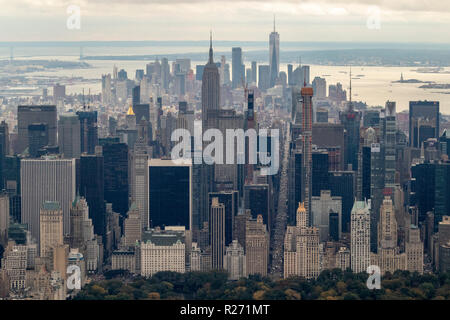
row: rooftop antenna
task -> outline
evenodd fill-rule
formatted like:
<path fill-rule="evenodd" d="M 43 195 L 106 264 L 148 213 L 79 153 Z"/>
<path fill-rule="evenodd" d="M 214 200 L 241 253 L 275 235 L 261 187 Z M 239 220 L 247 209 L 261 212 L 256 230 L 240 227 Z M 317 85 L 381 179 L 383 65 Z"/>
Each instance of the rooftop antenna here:
<path fill-rule="evenodd" d="M 83 110 L 87 109 L 86 108 L 85 104 L 85 100 L 84 87 L 82 90 L 82 98 Z"/>
<path fill-rule="evenodd" d="M 211 64 L 215 63 L 213 61 L 213 56 L 212 41 L 212 30 L 210 30 L 210 42 L 209 57 L 209 63 Z"/>
<path fill-rule="evenodd" d="M 275 23 L 275 13 L 273 16 L 273 32 L 275 33 L 276 32 Z"/>

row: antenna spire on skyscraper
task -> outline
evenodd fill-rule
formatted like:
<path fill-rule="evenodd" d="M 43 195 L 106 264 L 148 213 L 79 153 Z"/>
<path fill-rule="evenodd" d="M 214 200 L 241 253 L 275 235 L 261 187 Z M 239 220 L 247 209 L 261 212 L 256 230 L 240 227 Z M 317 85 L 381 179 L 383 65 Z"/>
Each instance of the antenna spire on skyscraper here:
<path fill-rule="evenodd" d="M 273 20 L 273 28 L 274 26 L 273 32 L 275 33 L 276 32 L 275 23 L 275 15 L 274 13 Z"/>
<path fill-rule="evenodd" d="M 212 64 L 213 62 L 213 56 L 212 41 L 212 30 L 210 30 L 210 42 L 209 57 L 209 61 L 208 63 Z"/>

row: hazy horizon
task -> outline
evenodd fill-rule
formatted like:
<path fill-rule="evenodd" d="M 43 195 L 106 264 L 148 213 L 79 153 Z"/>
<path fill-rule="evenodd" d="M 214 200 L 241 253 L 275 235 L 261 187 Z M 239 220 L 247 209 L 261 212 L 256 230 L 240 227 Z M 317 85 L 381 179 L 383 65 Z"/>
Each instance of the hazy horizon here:
<path fill-rule="evenodd" d="M 213 38 L 225 41 L 229 39 L 267 41 L 269 33 L 273 30 L 273 16 L 276 15 L 276 30 L 280 33 L 281 42 L 294 41 L 354 41 L 403 43 L 409 39 L 424 43 L 448 43 L 448 30 L 450 30 L 450 3 L 437 0 L 400 0 L 396 1 L 378 0 L 305 0 L 301 1 L 293 0 L 246 0 L 129 0 L 125 1 L 85 0 L 18 0 L 14 1 L 0 0 L 2 7 L 0 23 L 1 30 L 9 30 L 0 35 L 0 41 L 42 41 L 49 40 L 60 41 L 131 40 L 152 39 L 156 41 L 164 39 L 201 41 L 209 36 L 209 30 L 213 30 Z M 69 18 L 75 16 L 79 23 L 79 28 L 68 28 L 67 23 Z"/>

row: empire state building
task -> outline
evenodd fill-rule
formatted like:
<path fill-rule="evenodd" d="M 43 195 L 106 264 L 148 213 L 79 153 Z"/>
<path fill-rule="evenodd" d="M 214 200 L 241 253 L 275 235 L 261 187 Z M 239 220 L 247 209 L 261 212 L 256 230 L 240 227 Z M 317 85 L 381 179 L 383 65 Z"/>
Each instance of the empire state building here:
<path fill-rule="evenodd" d="M 217 126 L 215 122 L 220 106 L 220 77 L 218 68 L 213 59 L 212 36 L 210 36 L 210 41 L 209 58 L 208 62 L 205 66 L 203 73 L 202 82 L 202 123 L 203 131 L 205 131 L 209 128 L 216 128 Z"/>

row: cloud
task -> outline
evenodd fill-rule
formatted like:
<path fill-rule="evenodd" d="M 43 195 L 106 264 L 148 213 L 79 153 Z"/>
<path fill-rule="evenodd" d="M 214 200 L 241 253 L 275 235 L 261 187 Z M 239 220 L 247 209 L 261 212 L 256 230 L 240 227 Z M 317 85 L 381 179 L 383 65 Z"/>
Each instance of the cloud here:
<path fill-rule="evenodd" d="M 272 14 L 277 14 L 277 27 L 282 35 L 282 40 L 303 41 L 354 40 L 367 41 L 383 39 L 390 41 L 406 41 L 410 35 L 413 41 L 430 40 L 430 29 L 434 40 L 449 41 L 445 30 L 449 30 L 450 20 L 450 1 L 434 0 L 236 0 L 13 0 L 0 0 L 1 10 L 0 28 L 11 32 L 0 35 L 0 40 L 65 40 L 68 36 L 72 40 L 145 40 L 180 39 L 193 40 L 204 39 L 204 35 L 212 28 L 219 39 L 228 40 L 266 40 L 267 34 L 271 29 Z M 80 6 L 82 26 L 81 31 L 68 34 L 65 28 L 67 16 L 67 7 L 73 4 Z M 378 6 L 380 10 L 382 28 L 378 33 L 372 32 L 367 34 L 366 22 L 368 15 L 368 9 L 372 6 Z"/>

